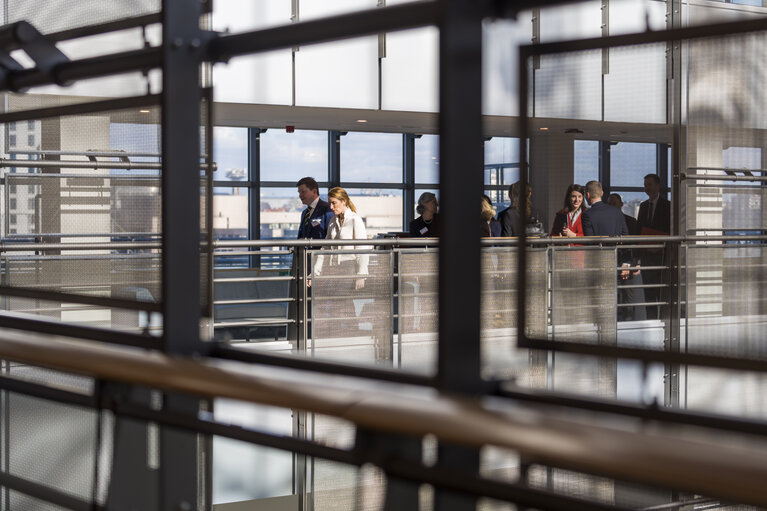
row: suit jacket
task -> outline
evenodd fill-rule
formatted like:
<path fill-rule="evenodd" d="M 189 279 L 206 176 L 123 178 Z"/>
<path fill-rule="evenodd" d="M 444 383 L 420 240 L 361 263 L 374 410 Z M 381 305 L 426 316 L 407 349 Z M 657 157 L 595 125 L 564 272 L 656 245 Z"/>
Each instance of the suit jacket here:
<path fill-rule="evenodd" d="M 628 235 L 629 233 L 623 214 L 620 210 L 609 205 L 601 201 L 597 201 L 586 211 L 582 214 L 583 218 L 582 223 L 585 236 L 615 236 Z"/>
<path fill-rule="evenodd" d="M 505 237 L 520 236 L 522 227 L 519 211 L 515 208 L 509 207 L 498 213 L 497 218 L 501 225 L 501 236 Z"/>
<path fill-rule="evenodd" d="M 297 238 L 300 239 L 306 238 L 315 239 L 325 239 L 327 234 L 328 227 L 334 215 L 327 202 L 320 199 L 308 219 L 307 214 L 308 208 L 302 212 Z"/>
<path fill-rule="evenodd" d="M 619 236 L 628 235 L 629 233 L 623 213 L 619 209 L 609 205 L 601 201 L 597 201 L 586 211 L 582 215 L 583 218 L 582 223 L 585 236 Z M 630 263 L 631 259 L 631 255 L 630 251 L 624 250 L 619 250 L 618 255 L 619 263 Z"/>
<path fill-rule="evenodd" d="M 670 233 L 670 203 L 666 198 L 661 195 L 658 199 L 653 217 L 651 222 L 649 217 L 650 211 L 649 199 L 641 203 L 640 206 L 637 220 L 639 224 L 640 234 L 643 227 L 648 227 L 666 233 Z"/>

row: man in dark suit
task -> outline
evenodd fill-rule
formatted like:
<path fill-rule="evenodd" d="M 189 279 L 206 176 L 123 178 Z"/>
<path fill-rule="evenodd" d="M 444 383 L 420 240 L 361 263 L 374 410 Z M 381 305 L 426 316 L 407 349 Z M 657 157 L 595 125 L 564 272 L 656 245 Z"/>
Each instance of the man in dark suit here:
<path fill-rule="evenodd" d="M 622 236 L 630 234 L 621 211 L 608 205 L 602 201 L 603 191 L 601 184 L 597 181 L 591 181 L 586 184 L 586 199 L 591 207 L 583 213 L 582 224 L 585 236 Z M 627 251 L 618 251 L 619 261 L 622 266 L 629 266 L 631 257 Z M 620 279 L 625 280 L 629 277 L 629 270 L 622 270 Z"/>
<path fill-rule="evenodd" d="M 638 219 L 640 234 L 645 235 L 668 235 L 670 231 L 670 203 L 661 193 L 661 185 L 659 177 L 654 174 L 649 174 L 644 177 L 644 190 L 649 199 L 640 204 Z M 641 258 L 644 266 L 665 266 L 664 249 L 644 249 Z M 647 284 L 660 284 L 663 280 L 663 270 L 645 270 L 644 279 Z M 655 287 L 646 289 L 645 293 L 647 302 L 661 302 L 664 295 L 661 288 Z M 659 317 L 659 306 L 648 306 L 648 318 L 654 319 Z"/>
<path fill-rule="evenodd" d="M 327 229 L 330 222 L 334 215 L 330 209 L 328 203 L 320 199 L 319 194 L 319 189 L 316 180 L 310 177 L 304 177 L 296 184 L 300 200 L 307 207 L 302 213 L 297 238 L 324 239 L 327 233 Z"/>
<path fill-rule="evenodd" d="M 649 174 L 644 177 L 644 190 L 649 198 L 641 203 L 639 208 L 638 221 L 641 234 L 664 234 L 668 235 L 670 232 L 670 203 L 665 197 L 660 194 L 660 178 L 655 174 Z"/>
<path fill-rule="evenodd" d="M 627 288 L 621 286 L 643 286 L 643 280 L 636 251 L 632 251 L 631 265 L 638 268 L 630 272 L 628 278 L 619 282 L 619 295 L 620 303 L 628 304 L 633 303 L 641 303 L 645 302 L 645 297 L 644 288 L 638 287 L 631 287 Z M 645 306 L 636 306 L 632 307 L 619 307 L 618 312 L 618 321 L 644 320 L 647 319 Z M 639 234 L 639 226 L 637 220 L 633 217 L 623 213 L 624 219 L 627 225 L 628 230 L 631 235 Z M 616 193 L 611 193 L 608 198 L 608 204 L 622 212 L 623 202 L 622 197 Z"/>

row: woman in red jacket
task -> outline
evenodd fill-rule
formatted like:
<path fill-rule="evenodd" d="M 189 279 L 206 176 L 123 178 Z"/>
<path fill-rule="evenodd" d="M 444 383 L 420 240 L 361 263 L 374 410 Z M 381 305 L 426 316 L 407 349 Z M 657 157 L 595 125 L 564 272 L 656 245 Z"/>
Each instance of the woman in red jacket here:
<path fill-rule="evenodd" d="M 585 192 L 583 186 L 576 184 L 568 186 L 564 201 L 564 208 L 556 213 L 554 222 L 551 233 L 552 236 L 562 236 L 571 237 L 584 236 L 582 225 L 582 213 L 586 210 L 584 200 Z"/>

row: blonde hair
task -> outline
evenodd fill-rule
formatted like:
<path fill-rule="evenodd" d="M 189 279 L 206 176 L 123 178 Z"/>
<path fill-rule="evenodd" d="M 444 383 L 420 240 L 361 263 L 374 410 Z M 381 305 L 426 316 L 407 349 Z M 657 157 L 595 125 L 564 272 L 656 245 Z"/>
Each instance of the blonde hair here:
<path fill-rule="evenodd" d="M 482 220 L 487 221 L 492 220 L 495 216 L 495 211 L 492 205 L 483 199 L 481 206 L 481 216 Z"/>
<path fill-rule="evenodd" d="M 346 191 L 341 187 L 335 187 L 329 190 L 328 195 L 329 199 L 334 198 L 337 200 L 345 202 L 347 206 L 351 210 L 356 213 L 357 211 L 353 203 L 349 197 Z"/>

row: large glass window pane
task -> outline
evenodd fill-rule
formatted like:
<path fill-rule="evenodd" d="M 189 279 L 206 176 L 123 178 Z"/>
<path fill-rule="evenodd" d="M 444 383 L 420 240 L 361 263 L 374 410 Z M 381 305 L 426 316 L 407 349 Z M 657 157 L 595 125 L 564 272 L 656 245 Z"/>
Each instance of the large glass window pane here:
<path fill-rule="evenodd" d="M 518 45 L 527 44 L 531 41 L 532 33 L 531 13 L 528 11 L 517 14 L 517 21 L 505 20 L 486 21 L 483 26 L 483 113 L 490 115 L 518 115 L 518 80 L 517 76 L 518 56 Z"/>
<path fill-rule="evenodd" d="M 610 35 L 614 35 L 641 32 L 645 31 L 648 27 L 652 30 L 664 30 L 666 27 L 666 2 L 658 1 L 645 1 L 639 2 L 635 0 L 610 0 L 609 7 L 609 27 Z"/>
<path fill-rule="evenodd" d="M 601 35 L 601 2 L 592 0 L 568 5 L 564 4 L 541 10 L 540 19 L 540 26 L 541 42 L 547 42 L 580 38 L 597 37 Z"/>
<path fill-rule="evenodd" d="M 286 49 L 234 58 L 225 64 L 216 64 L 213 68 L 214 95 L 216 101 L 274 104 L 292 104 L 292 50 Z M 283 0 L 228 0 L 214 3 L 212 21 L 213 31 L 237 33 L 290 23 L 291 11 L 290 2 Z"/>
<path fill-rule="evenodd" d="M 541 56 L 539 69 L 535 71 L 535 88 L 534 97 L 535 117 L 600 120 L 602 116 L 602 69 L 601 50 Z"/>
<path fill-rule="evenodd" d="M 599 179 L 599 141 L 594 141 L 574 140 L 574 173 L 573 182 L 584 185 L 589 181 Z"/>
<path fill-rule="evenodd" d="M 722 157 L 723 167 L 735 169 L 762 169 L 762 149 L 755 147 L 729 147 L 723 150 Z M 762 182 L 737 181 L 737 185 L 742 185 L 761 186 Z M 737 175 L 743 176 L 746 174 L 740 171 Z"/>
<path fill-rule="evenodd" d="M 331 3 L 326 0 L 300 0 L 300 19 L 304 21 L 317 18 L 327 17 L 344 13 L 369 9 L 376 8 L 377 4 L 377 0 L 333 0 Z M 291 3 L 286 1 L 285 3 Z"/>
<path fill-rule="evenodd" d="M 290 49 L 232 58 L 227 64 L 216 64 L 213 68 L 214 99 L 221 102 L 275 104 L 289 105 L 292 101 L 292 54 Z"/>
<path fill-rule="evenodd" d="M 386 110 L 400 110 L 437 112 L 439 95 L 438 86 L 438 30 L 432 26 L 420 29 L 386 34 L 386 58 L 382 59 L 382 108 Z"/>
<path fill-rule="evenodd" d="M 262 187 L 260 191 L 260 239 L 296 238 L 300 221 L 301 213 L 304 207 L 298 197 L 296 188 L 270 188 Z M 322 197 L 327 197 L 325 192 Z"/>
<path fill-rule="evenodd" d="M 248 239 L 248 216 L 249 207 L 247 189 L 242 187 L 215 187 L 212 204 L 213 212 L 213 234 L 215 239 L 234 240 Z M 247 266 L 248 261 L 246 256 L 218 256 L 215 261 L 216 267 L 229 266 Z"/>
<path fill-rule="evenodd" d="M 297 181 L 303 177 L 309 176 L 313 177 L 318 181 L 328 181 L 328 136 L 326 131 L 300 130 L 290 133 L 280 130 L 269 130 L 260 135 L 260 143 L 261 181 Z"/>
<path fill-rule="evenodd" d="M 341 137 L 340 150 L 340 164 L 341 180 L 345 182 L 373 182 L 398 183 L 402 182 L 402 134 L 376 133 L 351 132 Z"/>
<path fill-rule="evenodd" d="M 645 45 L 610 49 L 609 58 L 609 73 L 604 76 L 604 116 L 606 121 L 627 122 L 647 122 L 664 123 L 666 118 L 666 44 Z"/>
<path fill-rule="evenodd" d="M 439 183 L 439 135 L 424 135 L 415 139 L 415 168 L 414 170 L 416 183 L 433 184 Z"/>
<path fill-rule="evenodd" d="M 213 136 L 214 160 L 218 166 L 214 174 L 214 180 L 219 181 L 240 181 L 247 180 L 249 174 L 248 169 L 248 128 L 220 127 L 214 127 Z"/>
<path fill-rule="evenodd" d="M 651 143 L 640 143 L 620 142 L 610 146 L 610 181 L 611 187 L 642 187 L 645 175 L 657 172 L 656 145 Z"/>
<path fill-rule="evenodd" d="M 373 238 L 378 234 L 390 232 L 401 232 L 403 228 L 403 201 L 402 190 L 392 189 L 345 189 L 357 209 L 357 213 L 362 217 L 365 224 L 368 238 Z"/>
<path fill-rule="evenodd" d="M 251 0 L 226 0 L 213 3 L 212 25 L 213 31 L 236 33 L 278 25 L 284 25 L 290 23 L 291 11 L 291 2 L 283 0 L 259 0 L 255 2 Z"/>
<path fill-rule="evenodd" d="M 297 105 L 352 108 L 378 108 L 378 36 L 367 36 L 360 38 L 302 47 L 295 55 L 295 89 Z"/>
<path fill-rule="evenodd" d="M 499 137 L 495 137 L 485 142 L 485 165 L 490 165 L 519 163 L 519 139 L 515 138 Z"/>

